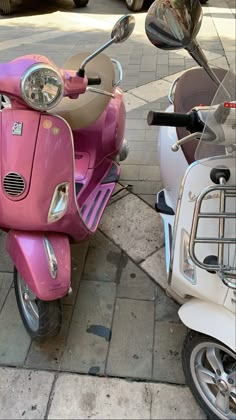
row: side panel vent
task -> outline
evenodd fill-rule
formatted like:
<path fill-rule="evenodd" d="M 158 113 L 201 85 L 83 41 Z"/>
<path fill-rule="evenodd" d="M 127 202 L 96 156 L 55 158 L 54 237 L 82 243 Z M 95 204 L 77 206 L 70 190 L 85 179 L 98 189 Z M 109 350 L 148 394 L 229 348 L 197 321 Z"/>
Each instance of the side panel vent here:
<path fill-rule="evenodd" d="M 23 194 L 25 190 L 25 181 L 23 177 L 17 173 L 11 172 L 6 175 L 3 180 L 3 187 L 6 194 L 12 197 L 17 197 Z"/>

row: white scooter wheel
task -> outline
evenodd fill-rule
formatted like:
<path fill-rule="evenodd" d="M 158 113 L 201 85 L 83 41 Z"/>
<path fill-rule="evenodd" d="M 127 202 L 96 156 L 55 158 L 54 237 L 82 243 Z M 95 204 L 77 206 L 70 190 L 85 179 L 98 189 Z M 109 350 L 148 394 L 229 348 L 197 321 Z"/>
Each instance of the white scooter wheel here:
<path fill-rule="evenodd" d="M 22 278 L 16 269 L 14 269 L 14 283 L 16 299 L 20 315 L 23 323 L 30 337 L 36 341 L 43 341 L 58 334 L 61 328 L 62 320 L 62 305 L 60 300 L 48 301 L 43 301 L 37 298 Z"/>
<path fill-rule="evenodd" d="M 126 0 L 126 4 L 129 10 L 133 11 L 133 12 L 141 10 L 143 6 L 144 0 Z"/>
<path fill-rule="evenodd" d="M 0 6 L 1 14 L 6 15 L 11 13 L 12 11 L 12 7 L 11 0 L 0 0 Z"/>
<path fill-rule="evenodd" d="M 187 336 L 184 343 L 182 353 L 182 362 L 187 384 L 190 388 L 195 398 L 208 417 L 208 419 L 232 419 L 236 418 L 236 354 L 222 343 L 213 338 L 194 331 L 190 331 Z"/>

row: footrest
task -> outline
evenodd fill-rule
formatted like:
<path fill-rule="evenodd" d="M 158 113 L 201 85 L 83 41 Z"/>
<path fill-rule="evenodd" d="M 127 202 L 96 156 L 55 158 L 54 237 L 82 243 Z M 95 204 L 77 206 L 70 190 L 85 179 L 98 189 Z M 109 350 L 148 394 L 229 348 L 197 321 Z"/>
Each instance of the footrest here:
<path fill-rule="evenodd" d="M 176 214 L 175 213 L 171 207 L 167 205 L 165 198 L 165 196 L 164 191 L 161 191 L 158 195 L 158 201 L 155 205 L 156 211 L 162 214 L 172 215 Z"/>
<path fill-rule="evenodd" d="M 114 183 L 108 184 L 99 185 L 92 193 L 82 207 L 81 212 L 85 223 L 90 230 L 96 230 L 98 224 L 100 220 L 107 203 L 111 195 L 115 185 Z"/>
<path fill-rule="evenodd" d="M 119 167 L 113 163 L 109 171 L 97 186 L 91 193 L 86 200 L 82 207 L 81 212 L 83 220 L 86 225 L 91 231 L 95 231 L 98 225 L 104 211 L 107 203 L 115 187 L 117 181 L 119 177 Z"/>

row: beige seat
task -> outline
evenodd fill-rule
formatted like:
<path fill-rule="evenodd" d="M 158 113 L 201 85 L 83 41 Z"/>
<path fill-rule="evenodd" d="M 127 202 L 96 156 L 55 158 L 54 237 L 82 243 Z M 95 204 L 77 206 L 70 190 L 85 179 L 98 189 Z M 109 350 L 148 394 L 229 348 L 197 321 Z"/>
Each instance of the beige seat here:
<path fill-rule="evenodd" d="M 51 112 L 64 118 L 73 130 L 85 128 L 93 124 L 100 116 L 102 114 L 111 98 L 100 94 L 90 92 L 86 92 L 80 95 L 77 99 L 63 98 L 62 100 Z M 113 85 L 115 78 L 115 72 L 114 67 L 109 57 L 104 54 L 100 54 L 86 65 L 85 71 L 86 77 L 93 77 L 97 76 L 101 78 L 101 84 L 93 87 L 105 90 L 112 93 L 114 88 Z M 64 64 L 63 68 L 69 70 L 78 70 L 84 59 L 90 55 L 90 53 L 80 53 L 73 56 Z"/>

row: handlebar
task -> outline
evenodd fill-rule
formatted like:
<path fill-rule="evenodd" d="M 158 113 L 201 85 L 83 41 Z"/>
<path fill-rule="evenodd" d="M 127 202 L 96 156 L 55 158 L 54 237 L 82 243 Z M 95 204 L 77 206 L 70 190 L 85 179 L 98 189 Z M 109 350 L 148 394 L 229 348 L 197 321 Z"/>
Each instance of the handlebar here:
<path fill-rule="evenodd" d="M 101 78 L 97 76 L 98 77 L 88 77 L 88 85 L 100 85 L 101 83 Z"/>
<path fill-rule="evenodd" d="M 147 119 L 148 125 L 162 126 L 187 127 L 191 122 L 191 118 L 190 114 L 172 113 L 160 112 L 150 111 L 148 114 Z"/>
<path fill-rule="evenodd" d="M 203 131 L 204 125 L 199 118 L 196 111 L 192 111 L 188 114 L 180 113 L 171 113 L 161 112 L 149 111 L 147 118 L 148 125 L 163 126 L 182 127 L 186 127 L 190 132 Z"/>

